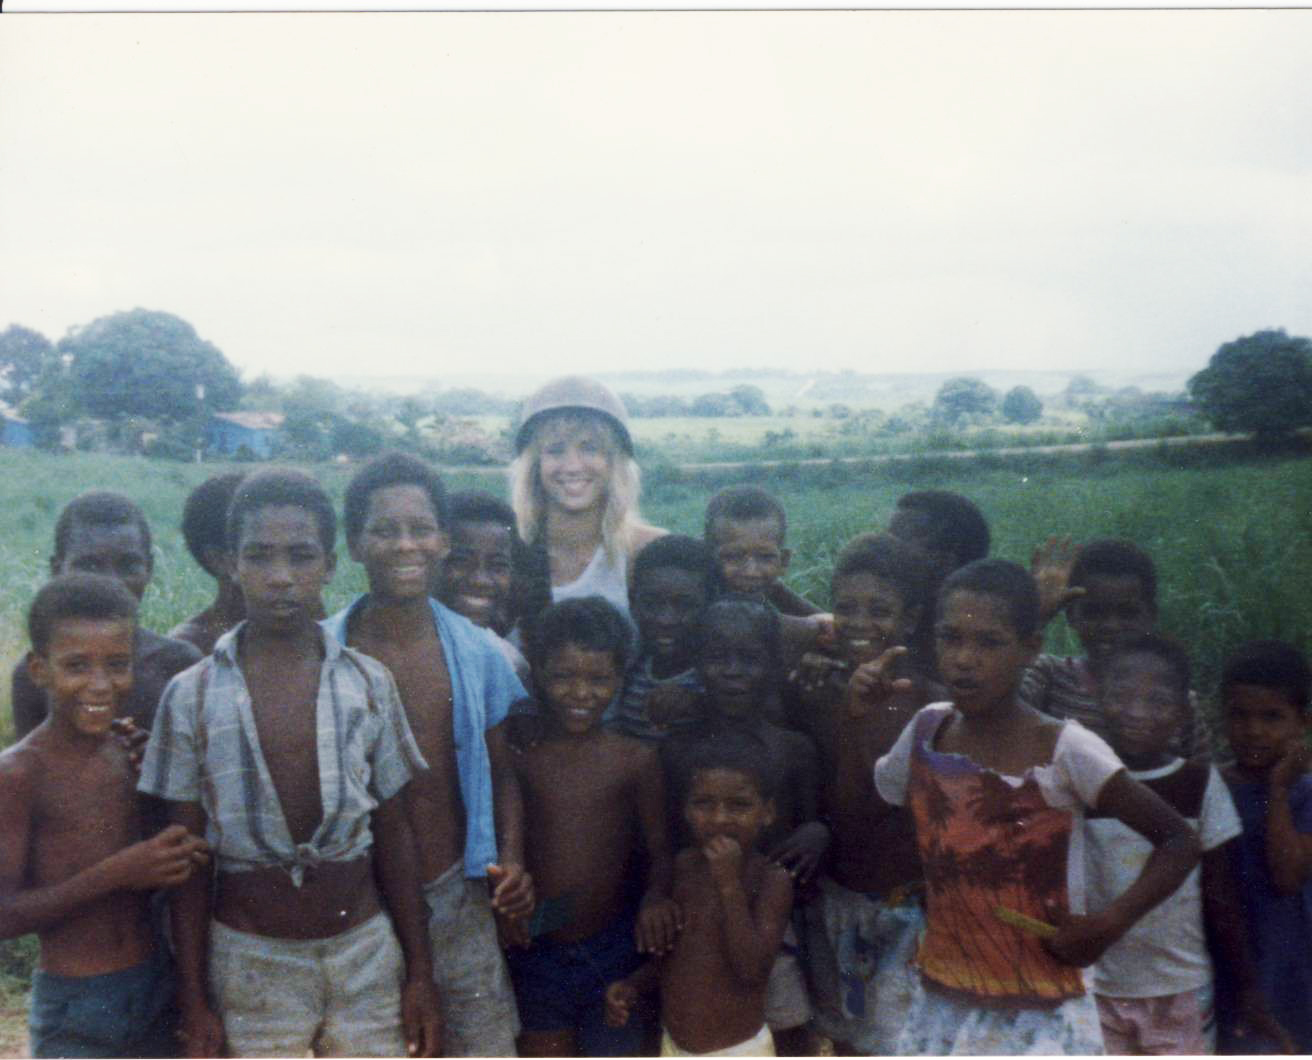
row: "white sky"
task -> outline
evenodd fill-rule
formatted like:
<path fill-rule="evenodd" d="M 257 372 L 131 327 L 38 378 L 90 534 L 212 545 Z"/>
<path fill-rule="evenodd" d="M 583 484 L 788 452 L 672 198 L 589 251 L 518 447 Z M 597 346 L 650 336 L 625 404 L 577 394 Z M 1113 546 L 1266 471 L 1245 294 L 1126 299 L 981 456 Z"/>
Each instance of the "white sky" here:
<path fill-rule="evenodd" d="M 912 372 L 1028 367 L 1192 372 L 1224 341 L 1269 325 L 1312 334 L 1312 11 L 1159 11 L 7 16 L 0 23 L 0 324 L 23 323 L 57 339 L 71 326 L 138 305 L 182 315 L 247 375 L 542 373 L 652 367 L 783 367 Z"/>

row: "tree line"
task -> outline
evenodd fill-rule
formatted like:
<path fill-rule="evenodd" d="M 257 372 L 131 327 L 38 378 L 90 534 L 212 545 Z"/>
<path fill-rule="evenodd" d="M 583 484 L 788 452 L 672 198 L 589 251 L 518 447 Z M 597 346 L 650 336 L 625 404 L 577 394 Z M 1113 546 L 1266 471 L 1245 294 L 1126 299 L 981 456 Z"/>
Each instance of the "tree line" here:
<path fill-rule="evenodd" d="M 468 419 L 479 416 L 514 417 L 518 402 L 466 386 L 401 397 L 351 391 L 306 375 L 281 385 L 265 375 L 246 383 L 217 346 L 200 337 L 193 326 L 174 314 L 137 308 L 99 318 L 53 342 L 34 329 L 15 323 L 0 333 L 0 401 L 29 423 L 38 445 L 55 448 L 63 428 L 84 419 L 105 423 L 122 448 L 125 436 L 149 428 L 156 455 L 185 457 L 203 443 L 205 422 L 211 414 L 241 409 L 280 412 L 283 417 L 278 455 L 313 461 L 341 453 L 363 457 L 397 444 L 447 463 L 499 463 L 510 455 L 505 431 L 487 433 Z M 1094 421 L 1198 414 L 1218 430 L 1254 433 L 1269 439 L 1312 425 L 1312 340 L 1268 328 L 1220 345 L 1205 368 L 1189 379 L 1186 394 L 1146 394 L 1132 387 L 1112 391 L 1078 375 L 1051 402 L 1064 409 L 1081 411 Z M 809 415 L 849 421 L 848 432 L 887 434 L 1008 424 L 1025 426 L 1041 421 L 1046 404 L 1030 387 L 1021 385 L 1002 393 L 977 378 L 962 376 L 943 382 L 930 405 L 915 401 L 891 414 L 834 401 L 809 408 Z M 772 409 L 762 388 L 746 384 L 692 396 L 622 393 L 632 417 L 759 417 L 799 415 L 797 405 Z"/>

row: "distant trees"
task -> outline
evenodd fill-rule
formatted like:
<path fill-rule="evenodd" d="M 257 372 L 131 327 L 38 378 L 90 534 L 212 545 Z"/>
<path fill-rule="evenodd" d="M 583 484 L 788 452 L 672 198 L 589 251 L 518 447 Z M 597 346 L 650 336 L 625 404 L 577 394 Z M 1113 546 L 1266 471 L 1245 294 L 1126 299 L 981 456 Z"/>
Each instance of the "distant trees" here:
<path fill-rule="evenodd" d="M 1312 341 L 1302 337 L 1291 337 L 1282 329 L 1259 331 L 1220 346 L 1206 368 L 1189 379 L 1188 390 L 1194 402 L 1215 427 L 1222 430 L 1254 433 L 1260 438 L 1272 439 L 1312 424 Z"/>
<path fill-rule="evenodd" d="M 945 381 L 939 389 L 933 402 L 932 415 L 939 421 L 952 426 L 960 425 L 972 418 L 988 418 L 996 412 L 998 405 L 998 392 L 981 380 L 967 377 L 958 377 Z"/>
<path fill-rule="evenodd" d="M 1043 410 L 1043 403 L 1029 386 L 1017 385 L 1007 392 L 1002 401 L 1001 410 L 1003 417 L 1007 422 L 1022 425 L 1027 425 L 1035 422 L 1041 417 Z"/>
<path fill-rule="evenodd" d="M 18 324 L 11 324 L 4 332 L 0 332 L 0 398 L 15 406 L 30 394 L 43 371 L 48 369 L 54 357 L 54 346 L 45 336 L 34 330 Z"/>

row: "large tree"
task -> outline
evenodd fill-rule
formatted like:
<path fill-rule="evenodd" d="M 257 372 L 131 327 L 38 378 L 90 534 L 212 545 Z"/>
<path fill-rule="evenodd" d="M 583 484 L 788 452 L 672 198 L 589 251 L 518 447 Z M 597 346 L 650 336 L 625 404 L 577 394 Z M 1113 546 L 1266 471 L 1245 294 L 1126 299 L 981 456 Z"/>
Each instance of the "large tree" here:
<path fill-rule="evenodd" d="M 1007 422 L 1022 425 L 1027 425 L 1036 421 L 1042 416 L 1043 404 L 1030 386 L 1018 385 L 1009 390 L 1003 399 L 1001 407 L 1002 415 Z"/>
<path fill-rule="evenodd" d="M 0 396 L 15 406 L 32 392 L 35 384 L 54 356 L 54 346 L 45 336 L 34 330 L 18 324 L 11 324 L 4 332 L 0 332 Z"/>
<path fill-rule="evenodd" d="M 105 316 L 71 332 L 56 347 L 61 356 L 72 356 L 70 371 L 83 407 L 92 415 L 111 417 L 130 415 L 177 421 L 198 413 L 197 385 L 204 385 L 204 408 L 211 410 L 235 409 L 241 394 L 239 375 L 217 347 L 199 337 L 191 324 L 169 313 L 137 309 Z"/>
<path fill-rule="evenodd" d="M 1268 440 L 1312 424 L 1312 341 L 1302 337 L 1289 337 L 1283 329 L 1259 331 L 1220 346 L 1206 367 L 1188 381 L 1190 396 L 1210 422 L 1220 430 L 1253 433 Z"/>
<path fill-rule="evenodd" d="M 944 381 L 935 397 L 932 411 L 935 418 L 949 424 L 956 424 L 968 417 L 989 417 L 996 411 L 998 404 L 998 392 L 981 380 L 967 377 L 958 377 Z"/>

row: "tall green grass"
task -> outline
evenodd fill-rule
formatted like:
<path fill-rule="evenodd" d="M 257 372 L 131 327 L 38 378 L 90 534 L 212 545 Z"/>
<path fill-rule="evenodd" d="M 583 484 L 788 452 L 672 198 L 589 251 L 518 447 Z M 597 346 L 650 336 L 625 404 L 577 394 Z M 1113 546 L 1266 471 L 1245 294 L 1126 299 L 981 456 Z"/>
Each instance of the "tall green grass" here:
<path fill-rule="evenodd" d="M 958 490 L 978 502 L 993 528 L 994 554 L 1026 563 L 1034 546 L 1050 534 L 1069 535 L 1078 541 L 1105 536 L 1129 537 L 1150 552 L 1159 567 L 1162 627 L 1191 647 L 1200 691 L 1213 687 L 1226 653 L 1248 638 L 1278 636 L 1308 648 L 1312 629 L 1312 460 L 1295 454 L 1262 457 L 1241 449 L 1162 450 L 1123 454 L 1097 448 L 1076 458 L 986 457 L 970 462 L 932 457 L 896 464 L 753 468 L 689 477 L 667 463 L 650 467 L 643 509 L 652 522 L 699 536 L 706 500 L 715 489 L 732 482 L 755 481 L 779 495 L 789 513 L 790 585 L 822 604 L 827 602 L 828 578 L 837 549 L 854 533 L 885 525 L 900 494 L 916 487 Z M 46 576 L 54 519 L 67 500 L 89 488 L 123 491 L 141 504 L 155 532 L 155 575 L 143 605 L 142 623 L 162 631 L 208 604 L 214 587 L 185 551 L 178 526 L 187 491 L 224 466 L 170 464 L 131 458 L 84 454 L 63 456 L 0 449 L 0 664 L 7 670 L 26 648 L 23 619 L 27 603 Z M 343 555 L 325 603 L 335 609 L 364 588 L 360 569 Z M 311 469 L 339 504 L 351 469 L 322 464 Z M 1077 646 L 1059 618 L 1048 631 L 1050 650 L 1076 651 Z M 505 490 L 496 477 L 451 477 L 449 487 Z M 10 734 L 8 681 L 0 681 L 0 742 Z"/>

